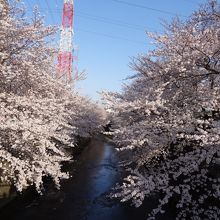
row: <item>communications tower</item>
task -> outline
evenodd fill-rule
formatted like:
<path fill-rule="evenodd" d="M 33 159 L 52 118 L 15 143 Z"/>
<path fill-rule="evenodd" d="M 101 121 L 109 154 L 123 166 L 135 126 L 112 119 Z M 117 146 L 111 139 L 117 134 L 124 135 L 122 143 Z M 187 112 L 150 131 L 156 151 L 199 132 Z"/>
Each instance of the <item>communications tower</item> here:
<path fill-rule="evenodd" d="M 74 2 L 73 0 L 64 0 L 63 10 L 62 19 L 62 23 L 60 41 L 59 51 L 58 58 L 58 78 L 60 78 L 66 82 L 66 83 L 70 83 L 72 78 L 72 72 L 73 66 L 72 68 L 73 58 L 73 37 L 74 33 L 73 30 Z"/>

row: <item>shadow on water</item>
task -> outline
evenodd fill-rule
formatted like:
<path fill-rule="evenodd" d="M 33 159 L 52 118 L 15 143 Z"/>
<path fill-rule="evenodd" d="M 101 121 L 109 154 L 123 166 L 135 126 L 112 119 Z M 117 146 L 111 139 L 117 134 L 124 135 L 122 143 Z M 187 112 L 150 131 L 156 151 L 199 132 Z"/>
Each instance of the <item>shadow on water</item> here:
<path fill-rule="evenodd" d="M 95 139 L 88 145 L 82 153 L 78 161 L 74 166 L 70 167 L 70 173 L 72 176 L 69 180 L 63 181 L 62 186 L 60 190 L 50 188 L 45 195 L 41 196 L 35 194 L 34 198 L 27 199 L 25 196 L 17 199 L 0 211 L 0 220 L 25 220 L 30 219 L 35 220 L 67 220 L 131 220 L 135 219 L 139 220 L 146 219 L 146 206 L 143 208 L 136 209 L 125 204 L 122 204 L 117 201 L 109 199 L 106 197 L 112 188 L 124 173 L 117 167 L 118 160 L 117 155 L 112 145 L 101 140 Z M 152 208 L 156 203 L 152 201 L 146 205 L 148 208 Z"/>

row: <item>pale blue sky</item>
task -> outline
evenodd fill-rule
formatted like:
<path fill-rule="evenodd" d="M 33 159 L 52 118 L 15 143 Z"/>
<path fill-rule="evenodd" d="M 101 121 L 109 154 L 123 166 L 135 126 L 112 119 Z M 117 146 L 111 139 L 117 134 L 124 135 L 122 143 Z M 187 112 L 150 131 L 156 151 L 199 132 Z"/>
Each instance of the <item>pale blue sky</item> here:
<path fill-rule="evenodd" d="M 77 83 L 77 88 L 81 93 L 86 94 L 96 100 L 100 99 L 97 92 L 102 90 L 113 91 L 120 91 L 121 85 L 127 81 L 123 80 L 128 76 L 131 76 L 133 72 L 128 66 L 131 58 L 148 51 L 152 46 L 151 41 L 146 36 L 145 31 L 156 31 L 163 32 L 163 28 L 161 25 L 161 19 L 170 20 L 175 14 L 179 15 L 184 19 L 194 11 L 198 7 L 199 3 L 205 2 L 205 0 L 74 0 L 75 7 L 74 28 L 75 35 L 74 42 L 78 47 L 78 67 L 79 71 L 86 70 L 87 76 L 86 80 Z M 51 24 L 60 25 L 61 21 L 61 17 L 63 0 L 24 0 L 27 6 L 28 10 L 34 5 L 38 4 L 41 12 L 45 15 L 46 24 Z"/>

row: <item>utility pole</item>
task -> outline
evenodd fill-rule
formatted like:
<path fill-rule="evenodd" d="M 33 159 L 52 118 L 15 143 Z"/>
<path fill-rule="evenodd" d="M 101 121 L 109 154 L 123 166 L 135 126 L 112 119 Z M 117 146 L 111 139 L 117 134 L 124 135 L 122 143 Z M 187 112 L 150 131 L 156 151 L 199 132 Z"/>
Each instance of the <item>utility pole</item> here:
<path fill-rule="evenodd" d="M 60 40 L 60 44 L 58 58 L 58 78 L 59 78 L 63 79 L 68 85 L 71 81 L 72 79 L 72 69 L 73 57 L 73 36 L 74 34 L 73 29 L 74 5 L 74 1 L 72 0 L 64 0 L 63 10 L 62 19 L 61 33 Z"/>

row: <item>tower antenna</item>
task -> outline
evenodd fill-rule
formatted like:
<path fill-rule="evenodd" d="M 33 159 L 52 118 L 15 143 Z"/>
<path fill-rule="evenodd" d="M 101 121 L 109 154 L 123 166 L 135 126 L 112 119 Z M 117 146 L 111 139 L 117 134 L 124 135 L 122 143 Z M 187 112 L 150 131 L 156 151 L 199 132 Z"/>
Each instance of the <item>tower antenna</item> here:
<path fill-rule="evenodd" d="M 74 36 L 73 27 L 74 6 L 74 1 L 72 0 L 64 0 L 63 8 L 62 21 L 61 31 L 60 42 L 58 58 L 58 78 L 62 78 L 65 82 L 69 84 L 71 82 L 72 78 L 72 72 L 73 66 L 72 68 L 73 54 L 73 34 Z"/>

